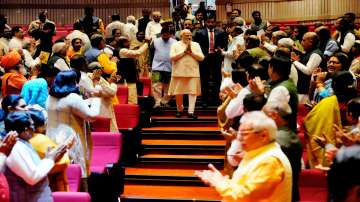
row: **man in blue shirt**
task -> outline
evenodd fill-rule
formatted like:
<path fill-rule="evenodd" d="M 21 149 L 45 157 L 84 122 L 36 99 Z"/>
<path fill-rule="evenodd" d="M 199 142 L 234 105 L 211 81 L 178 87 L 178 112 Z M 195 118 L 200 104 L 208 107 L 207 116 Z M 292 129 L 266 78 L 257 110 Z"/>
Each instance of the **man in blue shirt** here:
<path fill-rule="evenodd" d="M 152 92 L 155 100 L 155 104 L 154 108 L 158 108 L 162 105 L 166 105 L 169 101 L 170 97 L 168 94 L 168 90 L 171 77 L 171 71 L 172 69 L 170 57 L 170 51 L 171 45 L 177 41 L 172 38 L 171 32 L 169 28 L 162 28 L 161 33 L 161 37 L 154 39 L 154 40 L 150 48 L 151 56 L 153 56 L 151 62 L 152 60 Z"/>

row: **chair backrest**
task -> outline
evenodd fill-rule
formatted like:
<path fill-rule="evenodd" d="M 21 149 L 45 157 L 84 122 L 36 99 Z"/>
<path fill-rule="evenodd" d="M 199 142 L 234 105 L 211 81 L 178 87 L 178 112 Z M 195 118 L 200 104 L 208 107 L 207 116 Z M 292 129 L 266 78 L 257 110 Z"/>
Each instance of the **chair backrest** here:
<path fill-rule="evenodd" d="M 300 193 L 301 201 L 309 201 L 317 202 L 326 201 L 328 193 L 327 188 L 327 180 L 325 175 L 322 171 L 315 169 L 305 169 L 307 170 L 302 170 L 300 175 L 299 182 Z"/>
<path fill-rule="evenodd" d="M 127 104 L 128 102 L 128 87 L 124 85 L 119 85 L 121 86 L 118 86 L 116 94 L 117 98 L 118 98 L 119 104 Z"/>
<path fill-rule="evenodd" d="M 95 121 L 91 123 L 93 133 L 94 132 L 110 132 L 110 123 L 111 119 L 106 117 L 102 117 L 100 116 L 98 117 L 97 117 Z"/>
<path fill-rule="evenodd" d="M 140 80 L 143 84 L 143 94 L 141 95 L 146 96 L 150 96 L 151 90 L 151 79 L 146 77 L 140 77 Z"/>
<path fill-rule="evenodd" d="M 122 149 L 122 136 L 120 133 L 108 132 L 92 132 L 92 136 L 93 144 L 92 153 L 91 166 L 97 166 L 106 167 L 107 164 L 113 163 L 117 163 L 120 157 L 121 157 Z"/>
<path fill-rule="evenodd" d="M 67 174 L 69 186 L 69 191 L 73 192 L 77 192 L 80 191 L 81 177 L 81 168 L 79 164 L 70 164 L 67 168 L 66 172 Z"/>
<path fill-rule="evenodd" d="M 137 127 L 139 123 L 140 113 L 140 109 L 138 105 L 132 104 L 117 104 L 113 106 L 117 124 L 119 130 L 125 130 L 132 129 Z"/>

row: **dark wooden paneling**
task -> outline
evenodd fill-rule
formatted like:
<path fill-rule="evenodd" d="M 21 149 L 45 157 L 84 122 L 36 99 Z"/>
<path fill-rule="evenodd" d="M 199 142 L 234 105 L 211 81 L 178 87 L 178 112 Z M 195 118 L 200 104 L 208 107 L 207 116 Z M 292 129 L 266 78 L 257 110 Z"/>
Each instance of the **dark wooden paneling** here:
<path fill-rule="evenodd" d="M 347 12 L 353 12 L 359 15 L 360 13 L 360 0 L 305 0 L 283 1 L 278 1 L 272 0 L 267 1 L 261 0 L 257 1 L 253 0 L 231 0 L 232 4 L 232 8 L 236 8 L 242 10 L 242 16 L 246 19 L 251 20 L 251 13 L 255 10 L 259 10 L 262 14 L 263 18 L 272 21 L 280 21 L 293 20 L 304 21 L 329 19 L 333 19 Z M 226 0 L 217 0 L 217 17 L 220 19 L 226 19 L 227 14 L 225 4 L 230 1 Z"/>

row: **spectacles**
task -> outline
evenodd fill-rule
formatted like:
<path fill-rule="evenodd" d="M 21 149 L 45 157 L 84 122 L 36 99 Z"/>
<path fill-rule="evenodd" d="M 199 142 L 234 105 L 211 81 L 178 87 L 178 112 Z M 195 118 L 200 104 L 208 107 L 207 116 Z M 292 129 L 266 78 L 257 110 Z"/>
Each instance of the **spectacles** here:
<path fill-rule="evenodd" d="M 329 61 L 326 63 L 330 64 L 332 63 L 335 64 L 340 64 L 340 62 L 338 61 Z"/>
<path fill-rule="evenodd" d="M 255 133 L 259 133 L 262 131 L 250 130 L 242 130 L 244 131 L 239 130 L 238 133 L 238 135 L 245 136 L 247 136 L 249 134 Z"/>

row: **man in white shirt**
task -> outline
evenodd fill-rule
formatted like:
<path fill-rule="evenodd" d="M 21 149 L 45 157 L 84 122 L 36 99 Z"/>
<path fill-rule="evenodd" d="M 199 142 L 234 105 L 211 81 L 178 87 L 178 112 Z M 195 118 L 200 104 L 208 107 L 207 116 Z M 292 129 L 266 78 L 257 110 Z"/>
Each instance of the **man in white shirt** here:
<path fill-rule="evenodd" d="M 135 17 L 131 15 L 126 18 L 126 24 L 124 26 L 124 31 L 123 29 L 124 33 L 123 34 L 128 37 L 129 41 L 131 41 L 135 39 L 136 39 L 136 34 L 138 31 L 137 27 L 135 25 L 136 21 Z"/>
<path fill-rule="evenodd" d="M 233 38 L 231 42 L 228 44 L 228 48 L 227 51 L 221 50 L 221 53 L 224 57 L 224 71 L 228 73 L 231 73 L 232 71 L 232 63 L 234 63 L 236 58 L 235 57 L 234 51 L 236 51 L 238 47 L 239 46 L 243 48 L 244 48 L 245 44 L 244 39 L 242 33 L 242 28 L 239 26 L 233 26 L 232 29 L 231 34 Z"/>
<path fill-rule="evenodd" d="M 8 131 L 16 131 L 19 135 L 19 139 L 16 143 L 6 161 L 7 168 L 5 172 L 10 187 L 16 187 L 16 189 L 10 189 L 10 198 L 14 201 L 52 201 L 51 192 L 48 184 L 47 175 L 53 167 L 55 161 L 62 157 L 66 150 L 67 146 L 64 144 L 52 150 L 47 152 L 44 159 L 41 159 L 28 141 L 33 135 L 34 130 L 33 122 L 28 114 L 24 111 L 19 111 L 17 112 L 13 112 L 8 115 L 5 120 L 5 129 Z"/>
<path fill-rule="evenodd" d="M 112 34 L 113 30 L 115 29 L 119 29 L 121 31 L 121 35 L 124 36 L 125 36 L 124 33 L 124 26 L 125 24 L 121 22 L 120 21 L 120 15 L 116 14 L 115 14 L 111 16 L 112 22 L 106 26 L 106 31 L 105 38 L 109 38 L 114 37 Z"/>
<path fill-rule="evenodd" d="M 289 104 L 292 112 L 289 116 L 289 127 L 292 131 L 296 132 L 297 126 L 297 112 L 298 102 L 297 91 L 296 87 L 293 82 L 289 77 L 291 67 L 291 63 L 290 59 L 284 56 L 279 56 L 275 55 L 270 61 L 268 72 L 271 81 L 269 82 L 270 92 L 266 93 L 265 86 L 261 80 L 261 79 L 257 77 L 249 82 L 250 89 L 254 92 L 258 94 L 268 94 L 267 98 L 267 102 L 285 102 Z"/>
<path fill-rule="evenodd" d="M 153 21 L 150 21 L 147 25 L 145 32 L 145 38 L 148 40 L 152 40 L 156 38 L 156 35 L 160 33 L 162 28 L 161 23 L 160 25 L 161 13 L 158 11 L 156 11 L 152 13 Z"/>
<path fill-rule="evenodd" d="M 313 72 L 316 68 L 318 68 L 322 61 L 322 55 L 323 55 L 321 51 L 318 47 L 319 40 L 318 35 L 314 32 L 307 32 L 303 37 L 303 39 L 301 43 L 306 53 L 300 56 L 299 56 L 292 52 L 291 58 L 294 64 L 298 71 L 298 81 L 297 88 L 299 94 L 307 95 L 309 90 L 310 83 L 310 79 Z M 305 102 L 307 96 L 302 96 L 300 103 Z"/>
<path fill-rule="evenodd" d="M 24 33 L 23 29 L 19 26 L 15 26 L 17 27 L 13 27 L 12 30 L 13 37 L 12 38 L 9 42 L 8 47 L 9 45 L 9 49 L 23 49 L 24 37 Z"/>

